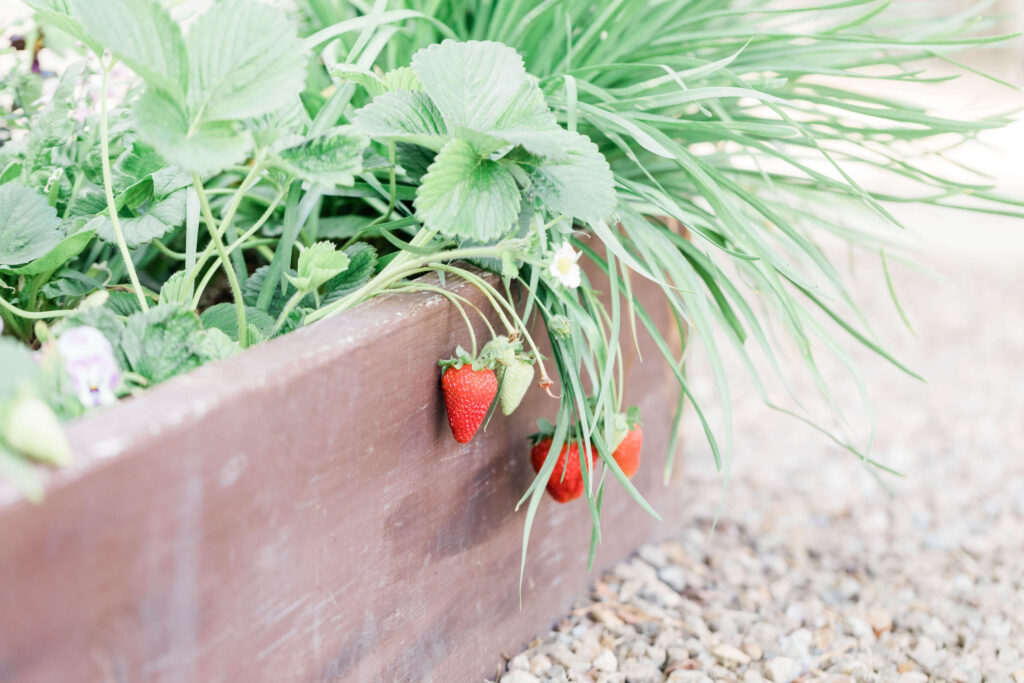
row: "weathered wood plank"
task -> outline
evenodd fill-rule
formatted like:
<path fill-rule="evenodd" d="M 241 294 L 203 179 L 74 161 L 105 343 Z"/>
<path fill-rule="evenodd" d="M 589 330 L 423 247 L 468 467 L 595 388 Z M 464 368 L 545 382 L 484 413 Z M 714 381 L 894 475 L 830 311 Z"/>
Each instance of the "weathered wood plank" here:
<path fill-rule="evenodd" d="M 394 295 L 158 387 L 144 395 L 70 427 L 79 458 L 73 467 L 52 476 L 43 506 L 0 495 L 0 680 L 45 683 L 75 681 L 476 681 L 493 672 L 495 653 L 515 649 L 564 610 L 595 576 L 585 571 L 589 519 L 586 504 L 543 503 L 533 532 L 522 612 L 515 593 L 524 514 L 513 507 L 532 477 L 526 439 L 539 416 L 553 417 L 557 403 L 535 391 L 512 419 L 496 416 L 488 430 L 464 447 L 451 439 L 439 393 L 437 360 L 467 341 L 462 319 L 441 297 Z M 643 338 L 644 364 L 631 355 L 627 399 L 640 405 L 646 421 L 645 463 L 636 479 L 639 488 L 670 521 L 679 501 L 679 481 L 664 488 L 659 478 L 675 391 L 655 348 Z M 609 565 L 648 537 L 668 534 L 675 526 L 650 519 L 613 482 L 605 500 L 604 542 L 596 566 Z M 457 282 L 452 286 L 482 306 L 477 290 Z M 667 328 L 667 310 L 656 302 L 650 311 Z M 637 282 L 642 298 L 658 302 L 652 288 Z"/>

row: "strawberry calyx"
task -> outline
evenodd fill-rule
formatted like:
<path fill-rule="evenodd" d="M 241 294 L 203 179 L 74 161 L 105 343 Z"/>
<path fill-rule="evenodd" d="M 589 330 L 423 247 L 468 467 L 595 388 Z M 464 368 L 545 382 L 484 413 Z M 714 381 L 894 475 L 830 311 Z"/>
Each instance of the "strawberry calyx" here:
<path fill-rule="evenodd" d="M 630 406 L 625 413 L 617 413 L 614 417 L 612 440 L 609 446 L 611 452 L 614 452 L 622 442 L 629 432 L 642 424 L 638 406 Z"/>
<path fill-rule="evenodd" d="M 482 354 L 477 357 L 471 356 L 461 345 L 456 348 L 454 356 L 449 359 L 438 360 L 438 364 L 443 370 L 454 369 L 459 369 L 465 366 L 469 366 L 475 371 L 487 369 L 494 370 L 497 364 L 493 358 L 486 357 Z"/>
<path fill-rule="evenodd" d="M 522 341 L 516 336 L 497 336 L 487 343 L 483 348 L 480 355 L 482 359 L 492 360 L 499 366 L 510 367 L 519 362 L 529 362 L 532 366 L 535 362 L 533 354 L 524 352 Z"/>

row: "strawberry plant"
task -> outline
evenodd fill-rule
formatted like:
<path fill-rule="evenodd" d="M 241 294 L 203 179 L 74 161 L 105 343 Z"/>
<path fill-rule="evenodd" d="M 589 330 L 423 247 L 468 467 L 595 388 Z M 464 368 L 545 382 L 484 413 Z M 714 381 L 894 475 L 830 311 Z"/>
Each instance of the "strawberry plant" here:
<path fill-rule="evenodd" d="M 793 369 L 780 363 L 779 343 L 792 344 L 814 378 L 824 351 L 847 363 L 846 344 L 861 344 L 913 375 L 872 336 L 845 276 L 818 243 L 835 236 L 886 264 L 887 236 L 856 222 L 857 209 L 899 227 L 890 207 L 899 201 L 1021 216 L 1019 201 L 1000 196 L 982 174 L 967 182 L 921 166 L 909 152 L 932 140 L 963 141 L 1011 119 L 955 120 L 871 90 L 873 81 L 930 82 L 915 62 L 1001 39 L 972 34 L 976 15 L 920 20 L 910 32 L 892 26 L 876 0 L 823 3 L 625 0 L 617 3 L 466 0 L 440 3 L 389 2 L 387 8 L 329 0 L 296 0 L 287 11 L 257 2 L 226 0 L 187 18 L 158 0 L 25 0 L 34 18 L 18 28 L 67 63 L 61 74 L 42 74 L 37 52 L 18 54 L 0 89 L 10 103 L 0 155 L 0 470 L 32 498 L 40 492 L 34 462 L 65 463 L 71 452 L 52 427 L 53 419 L 76 417 L 200 366 L 395 291 L 445 296 L 466 321 L 471 349 L 443 363 L 440 381 L 454 438 L 467 443 L 499 406 L 508 415 L 522 400 L 549 400 L 554 421 L 530 454 L 537 476 L 524 494 L 523 563 L 533 522 L 546 489 L 559 500 L 584 499 L 592 518 L 590 558 L 600 540 L 600 506 L 605 485 L 618 485 L 657 517 L 630 479 L 640 465 L 641 427 L 623 404 L 622 369 L 637 334 L 651 334 L 679 388 L 675 427 L 686 404 L 703 425 L 717 465 L 729 473 L 730 387 L 722 356 L 762 354 L 783 381 Z M 690 390 L 685 369 L 691 343 L 702 345 L 725 410 L 722 424 L 712 425 Z M 462 278 L 482 291 L 501 327 L 478 353 L 467 300 L 421 275 Z M 632 293 L 638 277 L 658 284 L 687 348 L 673 348 Z M 902 184 L 861 185 L 852 170 L 867 167 Z M 811 422 L 811 416 L 769 400 L 764 378 L 756 377 L 768 405 Z M 878 468 L 862 444 L 839 439 L 843 446 Z M 543 355 L 532 332 L 546 332 L 552 353 Z M 676 451 L 670 447 L 661 465 L 667 479 Z"/>

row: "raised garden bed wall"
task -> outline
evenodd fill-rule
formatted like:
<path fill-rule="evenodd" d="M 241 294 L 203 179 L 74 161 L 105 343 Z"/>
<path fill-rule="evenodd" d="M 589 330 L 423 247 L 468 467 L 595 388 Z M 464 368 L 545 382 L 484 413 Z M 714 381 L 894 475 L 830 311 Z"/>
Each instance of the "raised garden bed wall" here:
<path fill-rule="evenodd" d="M 498 416 L 467 446 L 452 440 L 439 390 L 437 361 L 468 341 L 462 317 L 442 296 L 392 295 L 154 388 L 144 395 L 70 426 L 77 462 L 49 478 L 45 503 L 34 505 L 0 487 L 0 680 L 21 683 L 105 681 L 478 681 L 495 673 L 497 652 L 516 650 L 563 611 L 599 574 L 585 572 L 590 522 L 586 502 L 560 506 L 545 497 L 533 529 L 521 611 L 516 590 L 524 516 L 513 507 L 532 479 L 527 440 L 539 416 L 554 418 L 558 403 L 535 390 L 512 419 Z M 596 556 L 596 570 L 620 559 L 644 540 L 672 533 L 679 521 L 680 481 L 662 485 L 662 463 L 677 389 L 652 341 L 641 331 L 642 364 L 629 344 L 626 402 L 640 405 L 645 421 L 645 460 L 635 482 L 668 522 L 657 523 L 636 505 L 616 482 L 610 482 L 604 501 L 603 542 Z M 668 311 L 654 285 L 636 278 L 635 289 L 662 330 L 671 329 Z M 477 289 L 454 280 L 449 286 L 485 309 Z"/>

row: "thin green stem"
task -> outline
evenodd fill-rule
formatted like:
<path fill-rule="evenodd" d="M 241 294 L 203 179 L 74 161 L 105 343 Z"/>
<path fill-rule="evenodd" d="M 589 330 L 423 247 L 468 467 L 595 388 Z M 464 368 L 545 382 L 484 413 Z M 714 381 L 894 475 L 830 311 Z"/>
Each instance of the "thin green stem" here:
<path fill-rule="evenodd" d="M 233 195 L 219 227 L 219 234 L 223 236 L 233 220 L 242 200 L 247 192 L 258 179 L 258 175 L 263 171 L 262 154 L 254 163 L 248 174 L 237 188 L 233 191 Z M 211 240 L 199 256 L 194 267 L 187 275 L 187 286 L 191 287 L 196 275 L 215 251 L 215 243 Z M 265 221 L 273 211 L 280 199 L 280 193 L 268 210 L 264 212 L 264 216 L 261 220 Z M 197 301 L 204 287 L 194 294 Z M 205 195 L 209 198 L 209 190 L 204 189 Z"/>
<path fill-rule="evenodd" d="M 201 178 L 193 170 L 192 178 L 200 201 L 200 205 L 213 243 L 232 290 L 236 311 L 238 327 L 238 342 L 241 347 L 246 348 L 248 339 L 245 306 L 238 279 L 225 248 L 217 225 L 213 217 L 209 202 L 203 188 Z"/>
<path fill-rule="evenodd" d="M 112 177 L 109 155 L 110 155 L 107 94 L 109 75 L 111 65 L 101 61 L 100 123 L 99 121 L 100 134 L 102 175 L 108 211 L 116 242 L 123 260 L 130 280 L 142 310 L 147 311 L 149 307 L 137 274 L 123 233 L 113 192 Z"/>
<path fill-rule="evenodd" d="M 274 200 L 260 218 L 250 228 L 231 244 L 227 246 L 226 251 L 229 255 L 236 249 L 240 247 L 263 226 L 273 213 L 284 196 L 283 193 L 278 193 Z M 216 266 L 208 269 L 195 292 L 193 299 L 193 308 L 197 308 L 202 295 L 217 269 Z M 198 262 L 194 272 L 198 272 L 200 263 Z M 212 245 L 207 245 L 207 249 L 211 249 Z"/>
<path fill-rule="evenodd" d="M 424 256 L 416 258 L 408 252 L 401 253 L 378 274 L 361 288 L 337 301 L 310 314 L 306 322 L 314 322 L 348 309 L 413 272 L 428 264 L 470 258 L 479 258 L 498 257 L 510 247 L 506 244 L 490 246 L 463 248 Z M 409 243 L 414 246 L 419 246 L 434 235 L 421 239 L 426 233 L 433 233 L 424 229 Z"/>
<path fill-rule="evenodd" d="M 7 301 L 2 297 L 0 297 L 0 305 L 11 313 L 21 318 L 36 320 L 43 320 L 53 318 L 66 317 L 76 312 L 72 309 L 43 311 L 27 311 L 16 306 Z"/>

